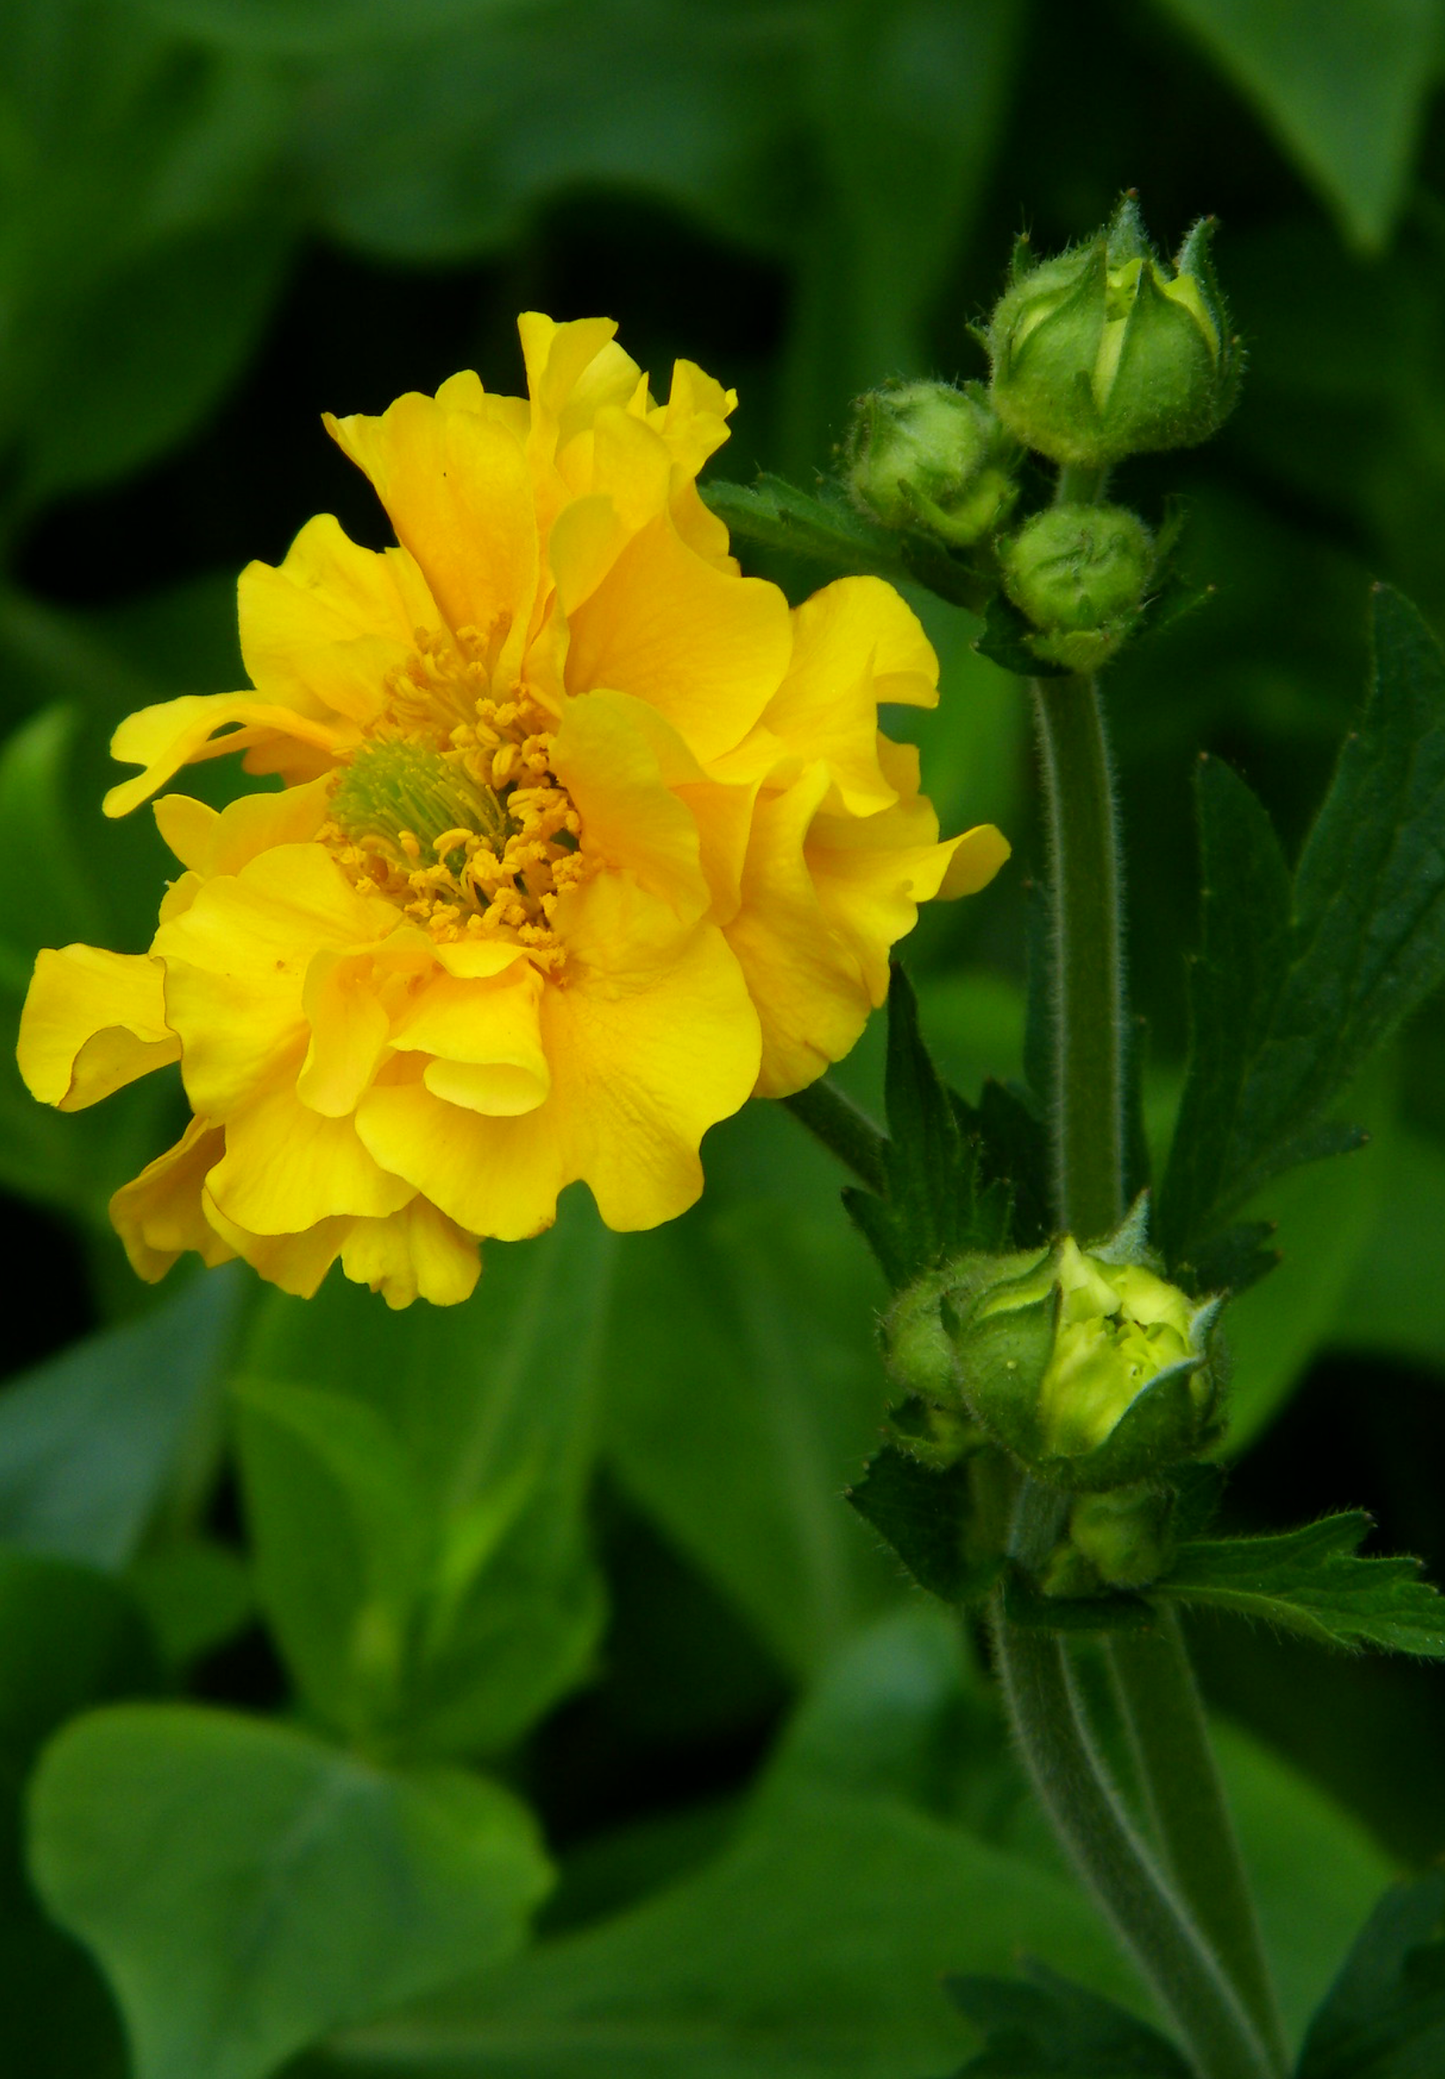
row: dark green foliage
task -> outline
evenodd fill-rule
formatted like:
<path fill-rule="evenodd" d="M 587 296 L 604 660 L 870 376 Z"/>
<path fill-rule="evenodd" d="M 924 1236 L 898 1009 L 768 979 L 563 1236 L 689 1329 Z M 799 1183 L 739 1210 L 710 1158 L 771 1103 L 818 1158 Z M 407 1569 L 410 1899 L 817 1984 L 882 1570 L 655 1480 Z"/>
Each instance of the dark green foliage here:
<path fill-rule="evenodd" d="M 960 2069 L 955 2079 L 1188 2079 L 1190 2067 L 1177 2049 L 1163 2036 L 1125 2011 L 1061 1977 L 1036 1961 L 1026 1960 L 1020 1980 L 954 1976 L 948 1980 L 949 1995 L 985 2037 L 985 2048 Z"/>
<path fill-rule="evenodd" d="M 1419 1577 L 1419 1561 L 1406 1558 L 1358 1558 L 1355 1551 L 1373 1525 L 1362 1511 L 1330 1517 L 1301 1530 L 1262 1537 L 1210 1540 L 1182 1545 L 1172 1570 L 1149 1592 L 1225 1610 L 1299 1634 L 1322 1644 L 1354 1650 L 1369 1646 L 1431 1659 L 1445 1658 L 1445 1599 Z"/>
<path fill-rule="evenodd" d="M 981 1563 L 968 1551 L 968 1530 L 973 1513 L 968 1464 L 939 1468 L 927 1467 L 907 1453 L 889 1444 L 870 1461 L 862 1479 L 847 1492 L 847 1499 L 890 1546 L 919 1585 L 948 1602 L 962 1602 L 985 1597 L 997 1575 L 997 1564 Z"/>
<path fill-rule="evenodd" d="M 925 1047 L 919 1027 L 917 999 L 902 969 L 894 964 L 889 996 L 888 1041 L 884 1091 L 889 1137 L 882 1152 L 886 1185 L 881 1195 L 850 1188 L 843 1195 L 850 1215 L 865 1237 L 895 1291 L 964 1249 L 997 1250 L 1006 1246 L 1009 1232 L 1009 1201 L 1001 1170 L 988 1182 L 981 1175 L 980 1143 L 967 1132 L 973 1121 L 943 1085 Z M 1014 1139 L 1014 1115 L 996 1102 L 990 1111 L 1002 1114 Z"/>
<path fill-rule="evenodd" d="M 1375 679 L 1358 728 L 1345 741 L 1333 780 L 1292 880 L 1265 811 L 1242 781 L 1216 760 L 1202 760 L 1198 785 L 1204 896 L 1203 948 L 1192 979 L 1193 1042 L 1189 1073 L 1159 1200 L 1157 1234 L 1172 1263 L 1186 1265 L 1260 1186 L 1287 1167 L 1360 1145 L 1363 1135 L 1328 1116 L 1373 1051 L 1445 975 L 1445 663 L 1437 642 L 1411 605 L 1383 586 L 1375 595 Z"/>
<path fill-rule="evenodd" d="M 775 476 L 764 474 L 751 487 L 717 480 L 706 485 L 706 501 L 737 539 L 799 559 L 824 577 L 867 572 L 897 583 L 917 582 L 962 606 L 981 606 L 987 588 L 971 569 L 926 536 L 894 532 L 855 510 L 832 483 L 823 485 L 819 495 L 812 495 Z"/>
<path fill-rule="evenodd" d="M 1434 2079 L 1445 2063 L 1445 1873 L 1437 1870 L 1422 1878 L 1394 1885 L 1377 1905 L 1309 2028 L 1297 2065 L 1296 2079 Z"/>

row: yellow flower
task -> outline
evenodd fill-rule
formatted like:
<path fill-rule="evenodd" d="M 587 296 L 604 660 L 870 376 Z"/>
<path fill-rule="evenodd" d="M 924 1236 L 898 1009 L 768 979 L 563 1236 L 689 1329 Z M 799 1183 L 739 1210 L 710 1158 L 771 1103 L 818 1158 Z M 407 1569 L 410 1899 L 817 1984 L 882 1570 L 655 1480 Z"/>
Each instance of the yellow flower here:
<path fill-rule="evenodd" d="M 535 313 L 520 319 L 530 398 L 492 396 L 470 372 L 373 417 L 326 422 L 381 495 L 400 545 L 379 554 L 354 545 L 330 516 L 310 521 L 279 568 L 253 563 L 239 581 L 240 635 L 254 690 L 173 700 L 128 717 L 112 740 L 116 758 L 143 768 L 106 797 L 120 815 L 164 787 L 184 764 L 242 750 L 246 769 L 283 782 L 216 810 L 173 792 L 154 802 L 161 834 L 181 864 L 148 954 L 127 956 L 76 946 L 40 955 L 21 1029 L 21 1067 L 37 1098 L 74 1110 L 149 1069 L 177 1059 L 194 1118 L 182 1141 L 116 1194 L 111 1211 L 137 1271 L 155 1279 L 186 1249 L 212 1263 L 237 1254 L 288 1291 L 310 1294 L 333 1262 L 395 1304 L 462 1299 L 477 1278 L 477 1237 L 524 1238 L 550 1225 L 561 1188 L 583 1178 L 613 1228 L 645 1228 L 682 1212 L 701 1191 L 700 1137 L 748 1098 L 796 1091 L 849 1049 L 887 985 L 887 952 L 927 897 L 981 888 L 1008 853 L 991 827 L 942 844 L 911 751 L 877 733 L 877 702 L 934 703 L 937 663 L 911 611 L 887 585 L 845 578 L 792 612 L 776 586 L 742 576 L 694 483 L 736 400 L 688 362 L 660 406 L 603 319 L 559 325 Z"/>

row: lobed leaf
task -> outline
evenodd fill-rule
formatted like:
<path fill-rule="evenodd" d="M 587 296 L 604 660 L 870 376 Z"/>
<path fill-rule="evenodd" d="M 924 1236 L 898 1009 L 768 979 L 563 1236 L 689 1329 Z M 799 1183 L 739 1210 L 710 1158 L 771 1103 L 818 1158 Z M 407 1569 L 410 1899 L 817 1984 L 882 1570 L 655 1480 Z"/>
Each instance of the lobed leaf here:
<path fill-rule="evenodd" d="M 1105 2079 L 1188 2079 L 1192 2068 L 1171 2042 L 1134 2016 L 1030 1959 L 1024 1959 L 1018 1980 L 955 1975 L 946 1982 L 951 1998 L 984 2036 L 984 2049 L 959 2069 L 955 2079 Z"/>
<path fill-rule="evenodd" d="M 1437 1870 L 1420 1879 L 1391 1886 L 1372 1913 L 1307 2031 L 1295 2079 L 1434 2079 L 1445 2063 L 1445 1872 Z"/>
<path fill-rule="evenodd" d="M 1369 1645 L 1431 1659 L 1445 1659 L 1445 1599 L 1419 1577 L 1419 1561 L 1407 1558 L 1358 1558 L 1355 1551 L 1373 1525 L 1364 1512 L 1347 1512 L 1288 1533 L 1257 1537 L 1205 1540 L 1182 1545 L 1170 1573 L 1152 1587 L 1149 1594 L 1222 1609 L 1298 1633 L 1322 1644 L 1353 1650 Z"/>

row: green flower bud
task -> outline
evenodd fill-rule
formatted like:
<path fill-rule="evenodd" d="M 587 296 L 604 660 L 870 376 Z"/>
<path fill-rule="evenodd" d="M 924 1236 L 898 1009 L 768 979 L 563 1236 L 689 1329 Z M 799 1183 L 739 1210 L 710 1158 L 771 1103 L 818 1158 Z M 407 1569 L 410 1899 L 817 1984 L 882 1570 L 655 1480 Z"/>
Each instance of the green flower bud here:
<path fill-rule="evenodd" d="M 1077 1492 L 1098 1492 L 1141 1483 L 1207 1449 L 1219 1434 L 1220 1366 L 1214 1331 L 1221 1301 L 1194 1302 L 1156 1273 L 1144 1243 L 1142 1201 L 1114 1236 L 1086 1253 L 1071 1236 L 1040 1252 L 962 1258 L 922 1281 L 895 1304 L 889 1368 L 908 1391 L 969 1414 L 1039 1477 Z M 941 1362 L 945 1342 L 952 1362 Z"/>
<path fill-rule="evenodd" d="M 1161 1577 L 1173 1557 L 1172 1521 L 1174 1502 L 1171 1492 L 1146 1486 L 1079 1495 L 1071 1508 L 1069 1531 L 1069 1546 L 1091 1563 L 1098 1582 L 1113 1587 L 1140 1588 Z"/>
<path fill-rule="evenodd" d="M 919 382 L 886 386 L 857 400 L 846 443 L 846 486 L 855 505 L 887 526 L 931 532 L 953 547 L 969 547 L 1001 526 L 1017 494 L 1009 472 L 1014 447 L 976 384 L 959 389 L 941 382 Z"/>
<path fill-rule="evenodd" d="M 1094 671 L 1120 646 L 1137 616 L 1154 567 L 1154 545 L 1150 533 L 1136 515 L 1118 506 L 1056 505 L 1038 514 L 1015 536 L 998 545 L 1005 591 L 1037 631 L 1026 641 L 1039 659 L 1077 671 Z"/>
<path fill-rule="evenodd" d="M 1172 269 L 1152 252 L 1133 198 L 1125 198 L 1110 225 L 1091 242 L 1041 264 L 1016 253 L 1013 281 L 993 314 L 985 338 L 992 361 L 991 400 L 1000 419 L 1026 445 L 1066 465 L 1103 469 L 1131 454 L 1193 445 L 1213 434 L 1233 405 L 1242 361 L 1215 281 L 1208 251 L 1214 221 L 1202 220 L 1189 234 Z"/>

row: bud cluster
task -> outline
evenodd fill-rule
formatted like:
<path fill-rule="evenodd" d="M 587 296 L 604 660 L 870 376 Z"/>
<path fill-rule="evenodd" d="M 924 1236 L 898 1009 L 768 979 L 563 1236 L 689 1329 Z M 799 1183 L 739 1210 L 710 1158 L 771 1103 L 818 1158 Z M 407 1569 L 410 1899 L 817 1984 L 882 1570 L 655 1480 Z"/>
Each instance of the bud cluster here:
<path fill-rule="evenodd" d="M 1209 261 L 1212 219 L 1195 225 L 1172 266 L 1153 251 L 1131 195 L 1094 239 L 1047 261 L 1037 262 L 1021 240 L 1007 290 L 981 334 L 992 364 L 988 387 L 930 382 L 891 383 L 857 401 L 845 449 L 845 483 L 853 505 L 881 526 L 940 544 L 995 596 L 985 650 L 1015 669 L 1092 673 L 1120 648 L 1148 610 L 1168 545 L 1123 506 L 1097 503 L 1110 467 L 1131 455 L 1194 444 L 1214 432 L 1234 403 L 1242 360 Z M 1056 503 L 1018 524 L 1018 469 L 1026 448 L 1058 464 L 1062 473 Z"/>
<path fill-rule="evenodd" d="M 1194 1301 L 1160 1275 L 1145 1241 L 1143 1200 L 1113 1236 L 1086 1250 L 1068 1235 L 1042 1251 L 960 1257 L 901 1293 L 884 1325 L 885 1355 L 893 1382 L 908 1402 L 949 1420 L 913 1426 L 941 1438 L 950 1428 L 974 1449 L 982 1442 L 1003 1450 L 1032 1476 L 1072 1495 L 1069 1537 L 1045 1586 L 1053 1593 L 1079 1593 L 1102 1582 L 1133 1586 L 1158 1572 L 1168 1533 L 1168 1473 L 1208 1450 L 1222 1435 L 1223 1353 L 1216 1330 L 1221 1300 Z"/>

